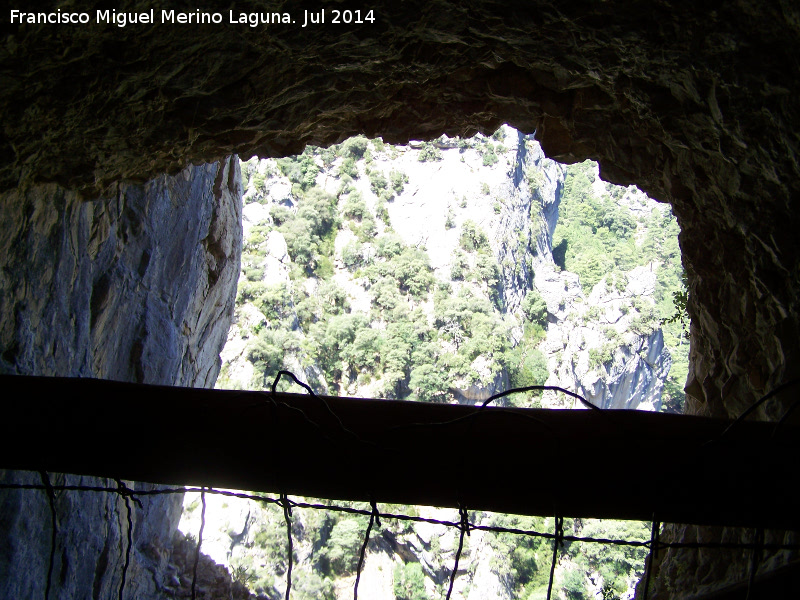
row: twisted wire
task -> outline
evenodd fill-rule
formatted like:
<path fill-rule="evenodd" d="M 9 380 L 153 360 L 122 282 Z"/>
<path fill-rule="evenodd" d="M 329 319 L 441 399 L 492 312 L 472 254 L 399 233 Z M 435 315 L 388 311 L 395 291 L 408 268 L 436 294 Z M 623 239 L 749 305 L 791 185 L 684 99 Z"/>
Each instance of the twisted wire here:
<path fill-rule="evenodd" d="M 54 567 L 56 543 L 57 541 L 57 520 L 55 504 L 55 494 L 54 489 L 50 481 L 47 471 L 40 471 L 40 475 L 43 482 L 43 486 L 47 496 L 51 517 L 51 540 L 48 569 L 44 596 L 45 600 L 49 600 L 50 593 L 52 586 L 52 575 Z"/>
<path fill-rule="evenodd" d="M 195 553 L 194 559 L 191 592 L 191 596 L 192 600 L 196 600 L 196 592 L 197 574 L 200 556 L 200 551 L 202 543 L 204 527 L 205 527 L 205 521 L 206 501 L 205 499 L 206 487 L 200 488 L 202 508 L 201 515 L 201 521 Z"/>
<path fill-rule="evenodd" d="M 360 550 L 354 587 L 354 600 L 358 600 L 358 589 L 360 581 L 362 568 L 364 563 L 367 546 L 368 545 L 373 524 L 377 524 L 378 527 L 381 527 L 379 514 L 376 503 L 373 501 L 371 505 L 372 510 L 370 516 L 363 543 Z"/>
<path fill-rule="evenodd" d="M 559 516 L 556 516 L 555 523 L 555 533 L 553 541 L 554 542 L 551 563 L 547 594 L 547 600 L 551 600 L 554 581 L 555 570 L 558 556 L 558 549 L 562 542 L 563 538 L 563 518 Z"/>
<path fill-rule="evenodd" d="M 280 502 L 283 508 L 283 511 L 287 534 L 287 553 L 288 557 L 287 576 L 287 584 L 285 594 L 285 600 L 289 600 L 291 591 L 292 581 L 293 555 L 293 541 L 291 529 L 292 527 L 292 516 L 291 511 L 292 505 L 286 496 L 282 494 L 281 497 Z"/>
<path fill-rule="evenodd" d="M 454 565 L 451 573 L 448 590 L 446 596 L 446 600 L 450 600 L 454 585 L 455 580 L 457 573 L 460 559 L 463 548 L 464 540 L 465 535 L 469 535 L 470 529 L 470 524 L 466 507 L 462 506 L 459 508 L 460 520 L 458 527 L 460 529 L 459 542 L 455 557 Z"/>

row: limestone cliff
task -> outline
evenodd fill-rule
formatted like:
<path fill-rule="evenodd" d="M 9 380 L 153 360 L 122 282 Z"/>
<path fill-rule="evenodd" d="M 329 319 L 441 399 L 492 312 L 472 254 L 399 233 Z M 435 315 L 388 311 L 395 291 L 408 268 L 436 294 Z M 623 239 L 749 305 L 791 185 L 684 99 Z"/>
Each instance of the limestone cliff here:
<path fill-rule="evenodd" d="M 558 209 L 564 184 L 564 166 L 546 157 L 539 143 L 519 131 L 516 147 L 517 157 L 509 182 L 506 206 L 510 206 L 510 210 L 504 211 L 498 233 L 496 255 L 502 269 L 504 297 L 510 311 L 517 311 L 526 292 L 531 289 L 534 276 L 534 265 L 543 262 L 552 261 L 552 246 L 553 236 L 558 219 Z"/>
<path fill-rule="evenodd" d="M 583 291 L 579 277 L 556 266 L 553 256 L 553 236 L 557 225 L 566 167 L 546 158 L 538 142 L 506 126 L 490 138 L 479 136 L 465 140 L 443 137 L 433 145 L 417 143 L 396 147 L 361 138 L 357 160 L 347 154 L 348 142 L 338 150 L 311 151 L 280 167 L 274 160 L 248 162 L 244 215 L 248 252 L 241 278 L 242 300 L 223 355 L 226 387 L 267 387 L 263 375 L 257 377 L 249 359 L 258 331 L 290 328 L 298 341 L 281 347 L 282 364 L 324 392 L 336 385 L 349 395 L 378 397 L 386 392 L 381 377 L 366 379 L 356 370 L 347 381 L 326 381 L 312 353 L 314 319 L 302 325 L 297 316 L 297 303 L 334 283 L 350 310 L 370 319 L 374 337 L 392 320 L 379 317 L 377 289 L 382 284 L 366 273 L 381 266 L 382 244 L 397 235 L 404 244 L 424 251 L 436 280 L 454 296 L 465 294 L 492 300 L 498 320 L 493 335 L 508 335 L 511 346 L 519 346 L 526 332 L 523 300 L 539 293 L 546 305 L 547 342 L 542 346 L 550 375 L 546 383 L 577 391 L 602 407 L 658 409 L 671 360 L 654 317 L 645 325 L 643 315 L 653 309 L 659 265 L 653 264 L 604 278 L 590 293 Z M 272 214 L 283 220 L 305 212 L 297 168 L 314 176 L 315 190 L 329 193 L 339 219 L 331 235 L 335 240 L 330 280 L 305 272 L 293 260 L 284 235 L 296 236 L 295 229 L 279 226 Z M 451 400 L 473 404 L 511 386 L 510 370 L 516 366 L 482 350 L 448 383 Z M 641 243 L 646 231 L 658 238 L 658 226 L 648 227 L 648 217 L 668 210 L 636 189 L 615 188 L 618 205 L 638 227 L 629 233 Z M 457 349 L 461 338 L 448 335 L 463 319 L 452 313 L 442 319 L 441 297 L 412 298 L 407 296 L 398 303 L 421 309 L 438 331 L 435 338 L 445 352 Z M 276 285 L 287 289 L 282 325 L 275 320 Z M 595 167 L 591 187 L 593 197 L 611 198 Z M 562 401 L 550 393 L 544 404 L 562 407 Z M 389 194 L 387 177 L 396 179 L 396 188 Z M 258 299 L 256 290 L 274 290 Z M 348 167 L 352 176 L 341 173 Z"/>
<path fill-rule="evenodd" d="M 547 384 L 575 391 L 600 408 L 659 410 L 664 383 L 672 365 L 672 358 L 665 345 L 663 331 L 641 325 L 641 313 L 631 306 L 634 299 L 642 303 L 652 303 L 652 288 L 649 296 L 638 286 L 642 279 L 654 283 L 655 275 L 643 267 L 630 272 L 627 286 L 620 290 L 613 289 L 607 278 L 596 285 L 587 299 L 576 293 L 574 302 L 559 300 L 562 304 L 555 306 L 553 314 L 555 322 L 549 326 L 544 348 L 551 368 Z M 554 392 L 545 392 L 545 403 L 550 406 L 573 406 L 580 409 L 579 404 Z"/>
<path fill-rule="evenodd" d="M 532 261 L 533 285 L 547 307 L 547 334 L 542 346 L 548 360 L 548 385 L 558 386 L 578 393 L 600 408 L 660 410 L 664 384 L 673 361 L 657 319 L 653 315 L 659 270 L 666 266 L 654 262 L 623 272 L 609 272 L 588 291 L 579 276 L 556 265 L 552 246 L 561 198 L 559 193 L 551 196 L 540 193 L 533 220 L 541 224 L 537 250 Z M 617 188 L 615 204 L 638 222 L 638 227 L 630 233 L 640 246 L 644 238 L 645 220 L 652 215 L 662 215 L 667 209 L 635 188 Z M 545 392 L 543 404 L 551 407 L 578 406 L 572 400 L 554 392 Z M 608 196 L 610 188 L 602 182 L 595 168 L 592 173 L 591 187 L 593 198 Z M 531 173 L 536 182 L 547 181 Z"/>
<path fill-rule="evenodd" d="M 214 385 L 220 366 L 219 354 L 230 326 L 241 252 L 241 188 L 238 158 L 232 157 L 216 163 L 188 167 L 174 177 L 160 177 L 142 185 L 119 185 L 113 196 L 88 202 L 53 184 L 4 194 L 0 200 L 0 263 L 0 367 L 10 374 L 105 378 L 154 384 L 207 387 Z M 57 538 L 51 598 L 118 598 L 127 532 L 125 501 L 111 494 L 57 493 L 56 498 Z M 43 598 L 47 577 L 51 526 L 50 509 L 44 493 L 25 491 L 0 492 L 0 598 Z M 180 495 L 142 497 L 142 509 L 133 504 L 133 545 L 125 598 L 159 598 L 168 582 L 164 578 L 182 499 Z M 135 440 L 115 439 L 111 423 L 107 431 L 97 431 L 98 452 L 136 452 L 137 444 L 146 443 L 146 436 Z M 40 475 L 0 471 L 2 482 L 41 483 Z M 107 480 L 58 475 L 52 483 L 109 485 Z"/>

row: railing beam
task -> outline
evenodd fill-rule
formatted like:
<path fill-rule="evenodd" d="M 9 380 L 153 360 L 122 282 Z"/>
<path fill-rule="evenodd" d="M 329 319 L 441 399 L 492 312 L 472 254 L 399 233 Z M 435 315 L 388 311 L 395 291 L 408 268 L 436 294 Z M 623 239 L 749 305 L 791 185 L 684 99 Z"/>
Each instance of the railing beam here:
<path fill-rule="evenodd" d="M 455 507 L 521 514 L 649 520 L 655 515 L 662 522 L 800 529 L 800 504 L 795 488 L 800 446 L 799 428 L 752 422 L 739 423 L 720 439 L 730 421 L 633 411 L 531 410 L 356 399 L 166 387 L 86 379 L 0 376 L 3 396 L 0 426 L 0 468 L 60 472 L 170 484 L 200 485 L 325 498 Z"/>

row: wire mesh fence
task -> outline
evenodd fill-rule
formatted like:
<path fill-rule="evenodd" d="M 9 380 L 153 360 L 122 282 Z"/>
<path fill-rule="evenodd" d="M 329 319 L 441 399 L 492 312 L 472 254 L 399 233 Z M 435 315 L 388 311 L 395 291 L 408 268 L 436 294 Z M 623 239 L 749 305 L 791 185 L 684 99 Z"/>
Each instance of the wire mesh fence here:
<path fill-rule="evenodd" d="M 281 511 L 285 527 L 285 600 L 292 598 L 295 536 L 292 527 L 295 510 L 325 511 L 363 517 L 366 522 L 358 556 L 352 593 L 354 600 L 358 599 L 359 587 L 367 550 L 373 531 L 387 521 L 426 523 L 443 527 L 456 533 L 458 541 L 444 596 L 445 600 L 451 600 L 466 538 L 476 531 L 544 540 L 552 546 L 546 597 L 550 600 L 554 595 L 555 574 L 560 555 L 568 543 L 593 544 L 645 549 L 647 556 L 640 597 L 646 600 L 649 594 L 654 562 L 660 553 L 670 549 L 699 550 L 735 550 L 749 555 L 748 572 L 741 577 L 751 586 L 765 552 L 800 550 L 800 543 L 791 541 L 776 542 L 774 537 L 767 539 L 763 528 L 752 528 L 745 537 L 750 541 L 708 541 L 684 542 L 665 541 L 660 538 L 663 522 L 652 520 L 649 539 L 619 539 L 574 535 L 565 530 L 565 518 L 583 515 L 551 514 L 553 526 L 551 531 L 544 531 L 484 524 L 471 517 L 469 506 L 459 505 L 457 519 L 434 519 L 407 512 L 396 512 L 374 500 L 366 506 L 355 506 L 332 502 L 311 502 L 284 494 L 272 495 L 234 491 L 209 487 L 142 486 L 118 479 L 111 485 L 54 484 L 50 472 L 39 471 L 39 483 L 0 483 L 0 490 L 26 490 L 32 494 L 41 494 L 47 499 L 50 515 L 50 554 L 43 600 L 50 600 L 53 583 L 56 546 L 59 534 L 56 513 L 56 493 L 113 494 L 123 502 L 127 529 L 118 594 L 120 600 L 125 596 L 133 544 L 133 516 L 134 506 L 140 509 L 149 498 L 193 492 L 199 494 L 202 508 L 193 562 L 191 590 L 192 600 L 197 597 L 197 571 L 202 550 L 207 495 L 216 495 L 253 501 L 265 506 L 277 507 Z M 357 437 L 322 398 L 318 397 L 338 424 L 341 431 Z M 510 390 L 486 400 L 481 409 L 497 398 L 521 390 Z M 565 392 L 598 411 L 583 398 L 567 390 L 557 390 Z M 447 476 L 458 477 L 463 473 L 454 467 Z M 291 373 L 280 373 L 274 382 L 273 392 L 281 375 L 286 375 L 297 381 Z M 558 485 L 550 475 L 544 485 Z M 734 421 L 721 435 L 725 435 L 738 423 Z M 755 406 L 774 396 L 774 392 L 757 402 Z M 542 386 L 533 386 L 524 390 L 547 389 Z"/>
<path fill-rule="evenodd" d="M 140 508 L 149 497 L 194 492 L 200 494 L 201 504 L 200 528 L 196 540 L 191 589 L 191 598 L 197 598 L 197 570 L 203 544 L 203 534 L 206 523 L 205 508 L 208 494 L 253 501 L 277 507 L 282 511 L 285 527 L 285 600 L 292 598 L 294 543 L 292 524 L 297 509 L 332 512 L 368 518 L 358 556 L 352 597 L 357 600 L 362 570 L 371 533 L 387 521 L 427 523 L 456 531 L 458 543 L 444 599 L 449 600 L 452 596 L 466 537 L 476 531 L 543 539 L 552 544 L 547 593 L 547 599 L 553 598 L 555 568 L 565 544 L 573 543 L 642 548 L 647 550 L 647 563 L 644 569 L 644 585 L 641 598 L 647 599 L 653 562 L 658 553 L 673 548 L 700 550 L 735 550 L 749 553 L 751 557 L 748 573 L 742 575 L 751 585 L 757 569 L 759 557 L 765 552 L 783 550 L 800 551 L 800 543 L 777 543 L 765 541 L 763 529 L 754 529 L 750 534 L 751 542 L 730 541 L 704 542 L 667 542 L 660 539 L 661 523 L 653 521 L 649 539 L 612 539 L 567 534 L 564 527 L 564 516 L 555 515 L 553 531 L 539 531 L 481 524 L 472 520 L 466 506 L 458 510 L 459 520 L 442 520 L 384 510 L 374 501 L 368 509 L 332 503 L 318 503 L 295 499 L 283 494 L 275 496 L 201 487 L 161 487 L 153 489 L 135 489 L 135 485 L 118 480 L 114 486 L 54 485 L 49 474 L 42 471 L 40 484 L 0 484 L 0 489 L 28 490 L 45 496 L 50 507 L 51 519 L 51 533 L 49 565 L 44 600 L 50 600 L 58 530 L 55 504 L 56 494 L 69 491 L 91 494 L 114 494 L 124 502 L 127 531 L 118 598 L 124 599 L 128 571 L 131 559 L 134 503 Z"/>

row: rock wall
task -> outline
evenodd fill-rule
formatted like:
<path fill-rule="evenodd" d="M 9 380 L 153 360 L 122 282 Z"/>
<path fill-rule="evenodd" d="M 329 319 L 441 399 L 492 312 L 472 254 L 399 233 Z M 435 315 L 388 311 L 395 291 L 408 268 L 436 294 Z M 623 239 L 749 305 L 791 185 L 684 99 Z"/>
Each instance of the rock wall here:
<path fill-rule="evenodd" d="M 622 347 L 615 351 L 614 360 L 610 370 L 613 377 L 608 382 L 608 394 L 604 395 L 605 402 L 601 403 L 601 408 L 631 408 L 628 403 L 634 398 L 639 402 L 635 408 L 644 409 L 659 410 L 664 381 L 672 363 L 672 359 L 665 347 L 663 333 L 659 328 L 648 335 L 640 335 L 635 346 Z"/>
<path fill-rule="evenodd" d="M 220 367 L 219 354 L 230 326 L 241 252 L 241 188 L 238 158 L 232 157 L 216 163 L 188 167 L 175 177 L 159 177 L 143 185 L 120 185 L 113 196 L 83 203 L 76 194 L 52 184 L 4 194 L 0 199 L 0 319 L 0 368 L 10 374 L 105 378 L 153 384 L 212 387 Z M 113 494 L 56 493 L 57 537 L 51 598 L 94 598 L 118 598 L 127 534 L 126 502 Z M 44 598 L 50 551 L 51 519 L 47 497 L 41 492 L 12 490 L 0 492 L 0 598 Z M 133 505 L 133 548 L 124 598 L 158 598 L 166 584 L 164 575 L 181 509 L 182 495 L 141 497 L 142 508 Z M 146 435 L 138 440 L 116 439 L 111 423 L 108 430 L 97 432 L 98 452 L 136 452 L 136 444 L 146 443 Z M 94 478 L 56 475 L 51 483 L 116 486 L 114 482 Z M 0 482 L 42 483 L 39 474 L 0 471 Z M 142 490 L 148 484 L 128 484 Z"/>
<path fill-rule="evenodd" d="M 517 140 L 508 143 L 516 155 L 509 178 L 501 191 L 504 209 L 492 240 L 494 252 L 501 269 L 501 284 L 503 299 L 508 311 L 515 312 L 519 307 L 526 293 L 533 287 L 534 265 L 537 261 L 552 260 L 552 238 L 558 218 L 558 208 L 564 181 L 563 166 L 546 158 L 540 144 L 520 132 L 516 132 Z"/>
<path fill-rule="evenodd" d="M 558 271 L 552 261 L 537 261 L 534 282 L 547 305 L 549 323 L 543 348 L 547 357 L 550 375 L 545 384 L 575 391 L 600 408 L 659 410 L 664 384 L 672 364 L 672 358 L 665 344 L 661 329 L 642 328 L 637 322 L 641 315 L 632 305 L 636 302 L 653 305 L 656 274 L 647 267 L 637 267 L 626 274 L 627 280 L 625 287 L 619 290 L 604 277 L 585 298 L 577 275 L 566 271 Z M 580 407 L 573 399 L 548 391 L 542 396 L 547 407 Z"/>

